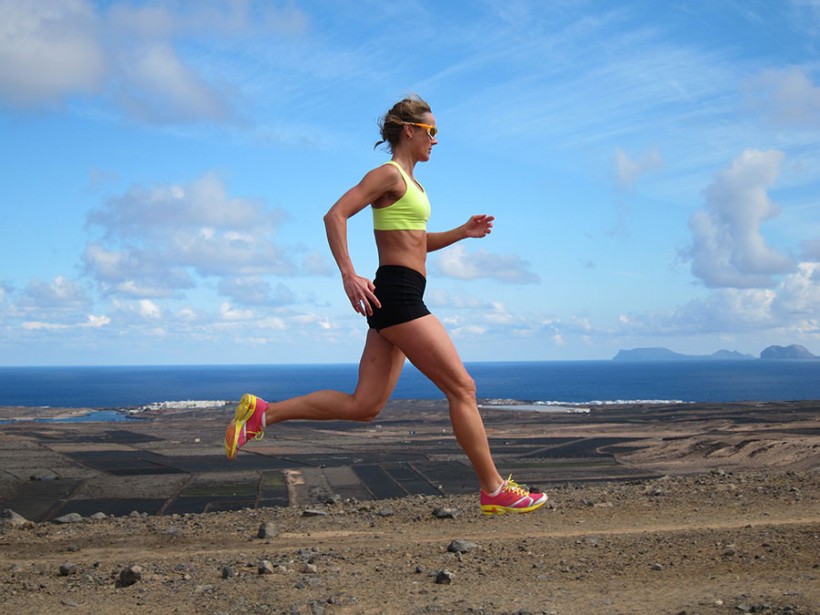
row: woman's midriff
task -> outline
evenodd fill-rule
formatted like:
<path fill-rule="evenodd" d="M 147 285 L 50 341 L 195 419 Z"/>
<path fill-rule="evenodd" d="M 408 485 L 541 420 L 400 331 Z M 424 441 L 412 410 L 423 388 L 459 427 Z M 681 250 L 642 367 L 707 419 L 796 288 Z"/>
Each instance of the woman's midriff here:
<path fill-rule="evenodd" d="M 382 231 L 374 231 L 379 257 L 379 266 L 398 265 L 412 269 L 426 276 L 426 257 L 427 253 L 426 232 L 419 230 L 404 230 Z"/>

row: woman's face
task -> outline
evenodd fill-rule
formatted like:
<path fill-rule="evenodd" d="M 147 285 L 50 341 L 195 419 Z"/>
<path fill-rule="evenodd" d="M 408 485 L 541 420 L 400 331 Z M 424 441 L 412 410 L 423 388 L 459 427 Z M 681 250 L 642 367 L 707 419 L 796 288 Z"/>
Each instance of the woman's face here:
<path fill-rule="evenodd" d="M 409 142 L 417 160 L 422 161 L 429 161 L 433 146 L 438 143 L 436 137 L 429 134 L 437 132 L 435 119 L 432 113 L 424 113 L 418 123 L 426 126 L 420 126 L 416 125 L 410 126 L 411 132 L 411 140 Z"/>

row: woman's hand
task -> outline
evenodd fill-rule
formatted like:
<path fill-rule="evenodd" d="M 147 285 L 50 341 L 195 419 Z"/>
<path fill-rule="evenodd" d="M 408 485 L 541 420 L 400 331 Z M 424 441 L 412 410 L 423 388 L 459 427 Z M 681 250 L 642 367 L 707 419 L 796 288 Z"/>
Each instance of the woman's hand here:
<path fill-rule="evenodd" d="M 375 286 L 371 280 L 354 274 L 343 276 L 343 283 L 345 291 L 352 304 L 354 310 L 364 316 L 370 316 L 373 312 L 373 306 L 380 308 L 381 304 L 374 294 Z"/>
<path fill-rule="evenodd" d="M 463 226 L 466 237 L 473 238 L 482 238 L 491 233 L 492 231 L 494 216 L 490 216 L 485 214 L 480 214 L 478 215 L 473 215 Z"/>
<path fill-rule="evenodd" d="M 468 221 L 460 226 L 444 232 L 427 233 L 427 251 L 430 252 L 444 248 L 464 239 L 469 238 L 482 238 L 491 233 L 494 220 L 494 216 L 483 214 L 471 216 Z"/>

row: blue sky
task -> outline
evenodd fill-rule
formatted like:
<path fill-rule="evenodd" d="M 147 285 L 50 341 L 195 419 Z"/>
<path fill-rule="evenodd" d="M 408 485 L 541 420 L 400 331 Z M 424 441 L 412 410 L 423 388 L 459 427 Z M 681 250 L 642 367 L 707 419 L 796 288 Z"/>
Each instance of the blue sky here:
<path fill-rule="evenodd" d="M 430 255 L 427 303 L 445 324 L 466 361 L 610 359 L 620 348 L 664 346 L 683 353 L 706 354 L 726 348 L 756 355 L 767 345 L 799 343 L 820 355 L 820 0 L 624 1 L 259 1 L 137 2 L 73 0 L 0 0 L 0 365 L 356 362 L 367 325 L 350 307 L 326 244 L 321 217 L 341 194 L 389 156 L 378 148 L 377 118 L 407 93 L 418 93 L 431 104 L 441 133 L 431 160 L 415 169 L 434 205 L 429 230 L 451 229 L 476 212 L 496 215 L 494 233 Z M 359 275 L 372 276 L 377 266 L 369 211 L 350 223 L 351 253 Z"/>

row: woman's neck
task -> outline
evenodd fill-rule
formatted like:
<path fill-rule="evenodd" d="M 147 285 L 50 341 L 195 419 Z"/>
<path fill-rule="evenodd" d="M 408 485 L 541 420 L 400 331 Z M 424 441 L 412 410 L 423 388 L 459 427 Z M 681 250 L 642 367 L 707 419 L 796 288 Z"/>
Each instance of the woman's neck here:
<path fill-rule="evenodd" d="M 411 177 L 413 177 L 413 171 L 417 160 L 413 158 L 410 152 L 399 150 L 393 152 L 392 160 L 401 166 L 404 171 Z"/>

